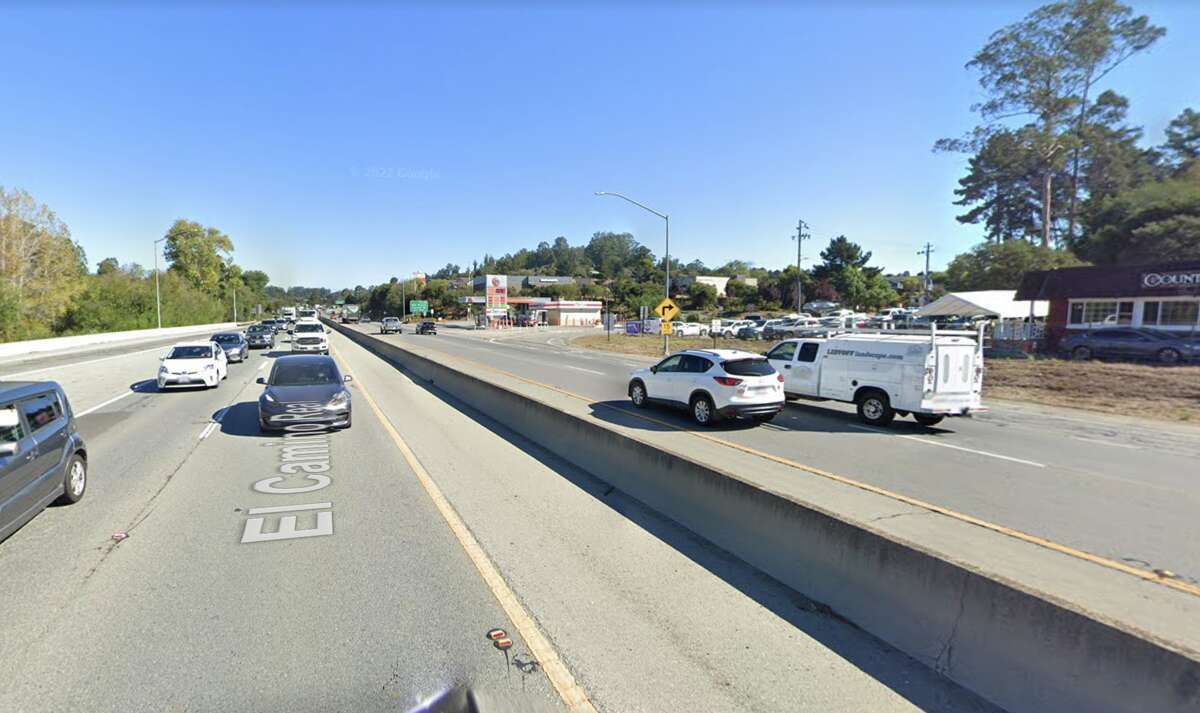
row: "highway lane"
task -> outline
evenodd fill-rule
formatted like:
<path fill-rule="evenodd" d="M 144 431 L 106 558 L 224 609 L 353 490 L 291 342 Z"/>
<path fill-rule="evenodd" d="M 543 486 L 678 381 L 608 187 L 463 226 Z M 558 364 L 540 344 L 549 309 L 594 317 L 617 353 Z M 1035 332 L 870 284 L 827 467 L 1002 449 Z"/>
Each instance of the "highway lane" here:
<path fill-rule="evenodd" d="M 791 403 L 773 423 L 752 429 L 738 424 L 720 427 L 713 432 L 723 439 L 837 473 L 1087 551 L 1149 569 L 1164 568 L 1192 582 L 1200 581 L 1200 552 L 1189 544 L 1200 539 L 1200 494 L 1193 485 L 1195 463 L 1200 454 L 1200 431 L 1194 428 L 1163 426 L 1103 416 L 996 403 L 991 413 L 974 419 L 953 419 L 931 429 L 901 418 L 887 429 L 873 429 L 860 423 L 849 405 L 801 402 Z M 455 355 L 594 399 L 598 419 L 612 413 L 601 403 L 630 409 L 625 392 L 630 370 L 653 360 L 572 348 L 566 340 L 579 331 L 490 333 L 449 327 L 432 338 L 407 334 L 387 337 Z M 683 428 L 693 428 L 685 415 L 655 409 L 650 414 Z M 364 331 L 376 331 L 371 324 L 361 326 Z"/>
<path fill-rule="evenodd" d="M 418 465 L 437 481 L 480 545 L 601 711 L 993 711 L 990 706 L 845 623 L 820 613 L 802 598 L 536 448 L 439 400 L 340 335 L 332 335 L 339 357 L 354 373 L 355 426 L 328 438 L 329 486 L 313 493 L 277 495 L 254 491 L 254 483 L 276 474 L 284 457 L 281 438 L 260 436 L 254 420 L 255 377 L 271 357 L 258 354 L 215 391 L 137 392 L 79 419 L 93 457 L 89 493 L 80 504 L 48 510 L 0 545 L 0 595 L 4 602 L 5 636 L 0 638 L 0 711 L 243 710 L 401 710 L 454 681 L 469 681 L 497 693 L 516 695 L 523 689 L 537 701 L 562 710 L 543 672 L 509 670 L 481 634 L 495 625 L 518 631 L 423 489 L 387 427 L 410 444 Z M 256 508 L 330 503 L 318 510 L 296 511 L 298 528 L 319 527 L 318 512 L 333 512 L 333 535 L 243 544 L 247 524 Z M 133 381 L 138 375 L 105 361 L 50 375 L 66 384 Z M 367 389 L 388 420 L 386 426 L 368 406 Z M 130 536 L 117 545 L 110 538 L 118 530 Z"/>
<path fill-rule="evenodd" d="M 269 358 L 260 353 L 248 364 L 231 366 L 231 377 L 217 390 L 137 393 L 79 419 L 91 453 L 89 492 L 78 505 L 48 509 L 0 545 L 0 595 L 4 602 L 4 636 L 0 638 L 0 711 L 251 710 L 404 710 L 445 687 L 461 681 L 509 694 L 519 689 L 521 675 L 506 673 L 503 657 L 482 636 L 490 627 L 515 628 L 395 452 L 380 424 L 363 411 L 351 430 L 334 434 L 328 447 L 332 483 L 320 493 L 279 495 L 254 492 L 255 482 L 277 474 L 283 457 L 280 437 L 259 437 L 253 408 L 260 389 L 253 381 Z M 334 535 L 280 541 L 241 543 L 251 508 L 287 506 L 332 502 Z M 109 374 L 114 361 L 49 374 L 64 383 L 130 380 L 130 373 Z M 561 710 L 543 675 L 524 682 L 530 696 Z M 317 512 L 298 512 L 300 529 L 317 525 Z M 265 531 L 274 531 L 284 513 L 266 513 Z M 110 537 L 117 531 L 130 536 L 118 544 Z M 306 484 L 291 477 L 280 488 Z"/>

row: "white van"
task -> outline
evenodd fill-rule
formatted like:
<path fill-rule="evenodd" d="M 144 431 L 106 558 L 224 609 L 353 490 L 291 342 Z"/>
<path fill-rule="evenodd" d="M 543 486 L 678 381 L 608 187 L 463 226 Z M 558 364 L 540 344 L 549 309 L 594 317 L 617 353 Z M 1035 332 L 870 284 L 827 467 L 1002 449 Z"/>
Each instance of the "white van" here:
<path fill-rule="evenodd" d="M 982 332 L 934 330 L 916 333 L 892 329 L 881 333 L 845 333 L 825 338 L 790 339 L 779 343 L 766 356 L 783 377 L 786 396 L 842 401 L 857 404 L 859 417 L 869 425 L 882 426 L 889 424 L 897 414 L 911 415 L 922 425 L 934 425 L 948 415 L 966 415 L 984 410 L 981 401 L 983 367 Z"/>

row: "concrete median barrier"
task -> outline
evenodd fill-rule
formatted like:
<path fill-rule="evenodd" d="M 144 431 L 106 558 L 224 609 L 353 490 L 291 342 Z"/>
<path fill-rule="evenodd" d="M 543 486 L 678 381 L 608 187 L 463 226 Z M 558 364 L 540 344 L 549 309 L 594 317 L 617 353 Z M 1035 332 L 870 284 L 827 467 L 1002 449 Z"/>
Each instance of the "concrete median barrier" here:
<path fill-rule="evenodd" d="M 889 501 L 885 496 L 813 478 L 803 498 L 771 487 L 771 479 L 804 477 L 753 455 L 712 450 L 704 441 L 683 451 L 673 445 L 688 434 L 653 435 L 624 426 L 619 418 L 604 420 L 561 394 L 495 376 L 474 374 L 445 354 L 426 356 L 419 349 L 329 322 L 334 329 L 423 382 L 451 396 L 597 476 L 967 688 L 1009 711 L 1179 712 L 1200 710 L 1200 597 L 940 514 Z"/>
<path fill-rule="evenodd" d="M 155 329 L 149 329 L 79 335 L 15 342 L 0 344 L 0 358 L 11 356 L 41 353 L 60 350 L 94 348 L 124 343 L 130 343 L 200 333 L 208 331 L 218 331 L 236 328 L 238 323 L 224 323 Z"/>

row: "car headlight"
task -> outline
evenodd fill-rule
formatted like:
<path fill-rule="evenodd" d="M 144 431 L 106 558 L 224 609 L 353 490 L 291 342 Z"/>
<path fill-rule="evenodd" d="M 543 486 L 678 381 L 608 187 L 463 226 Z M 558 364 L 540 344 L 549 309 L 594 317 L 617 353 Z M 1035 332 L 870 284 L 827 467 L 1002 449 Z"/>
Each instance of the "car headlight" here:
<path fill-rule="evenodd" d="M 342 406 L 349 402 L 349 393 L 343 390 L 336 394 L 330 399 L 329 404 L 331 406 Z"/>
<path fill-rule="evenodd" d="M 276 403 L 276 399 L 269 393 L 271 392 L 264 391 L 263 396 L 264 400 L 270 403 Z"/>

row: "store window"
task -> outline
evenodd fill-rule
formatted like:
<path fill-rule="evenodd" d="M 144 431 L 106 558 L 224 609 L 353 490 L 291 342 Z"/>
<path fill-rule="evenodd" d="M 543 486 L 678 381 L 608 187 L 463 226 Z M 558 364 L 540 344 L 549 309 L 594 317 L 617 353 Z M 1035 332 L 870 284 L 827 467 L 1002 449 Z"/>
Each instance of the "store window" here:
<path fill-rule="evenodd" d="M 1097 300 L 1071 301 L 1069 316 L 1069 324 L 1076 325 L 1128 325 L 1132 324 L 1134 305 L 1133 301 Z"/>
<path fill-rule="evenodd" d="M 1193 326 L 1197 324 L 1200 302 L 1184 301 L 1163 301 L 1158 324 L 1162 326 Z"/>

